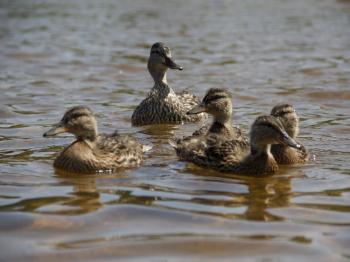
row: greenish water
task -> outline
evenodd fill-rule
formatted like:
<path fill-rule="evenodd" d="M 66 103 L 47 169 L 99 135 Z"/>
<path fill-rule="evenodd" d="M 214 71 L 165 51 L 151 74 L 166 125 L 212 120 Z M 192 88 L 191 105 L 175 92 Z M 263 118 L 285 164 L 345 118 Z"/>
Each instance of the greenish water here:
<path fill-rule="evenodd" d="M 349 259 L 350 231 L 350 119 L 350 2 L 330 0 L 289 1 L 281 0 L 248 1 L 228 0 L 213 1 L 209 0 L 67 1 L 0 1 L 0 249 L 4 261 L 117 260 L 170 261 L 216 260 L 236 261 L 340 261 Z M 168 138 L 190 134 L 198 125 L 135 128 L 130 126 L 130 118 L 134 108 L 145 96 L 153 84 L 146 67 L 150 44 L 161 40 L 171 47 L 176 61 L 184 67 L 183 71 L 169 71 L 168 82 L 177 91 L 187 89 L 201 97 L 209 87 L 223 87 L 231 89 L 234 95 L 234 121 L 246 131 L 257 115 L 267 113 L 279 102 L 288 102 L 294 105 L 301 119 L 300 139 L 316 158 L 306 165 L 284 168 L 275 176 L 262 178 L 226 175 L 203 169 L 179 161 L 167 142 Z M 96 114 L 100 131 L 111 132 L 116 129 L 123 133 L 131 133 L 153 146 L 142 167 L 115 174 L 88 176 L 70 176 L 55 171 L 52 166 L 55 156 L 74 139 L 68 135 L 46 140 L 42 135 L 52 123 L 57 122 L 68 107 L 80 104 L 89 105 Z"/>

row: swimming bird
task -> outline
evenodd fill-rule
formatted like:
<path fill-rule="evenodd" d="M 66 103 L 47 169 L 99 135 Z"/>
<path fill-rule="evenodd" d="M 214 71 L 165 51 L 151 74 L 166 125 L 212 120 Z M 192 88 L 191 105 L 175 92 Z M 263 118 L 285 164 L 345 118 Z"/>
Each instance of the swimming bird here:
<path fill-rule="evenodd" d="M 233 140 L 227 140 L 217 136 L 213 140 L 193 139 L 190 141 L 182 140 L 172 144 L 176 151 L 180 159 L 191 162 L 200 166 L 211 168 L 218 171 L 238 174 L 253 175 L 271 174 L 278 171 L 278 165 L 270 151 L 271 144 L 284 144 L 299 149 L 300 145 L 286 133 L 282 124 L 279 120 L 272 116 L 259 116 L 254 122 L 251 128 L 250 137 L 250 153 L 242 149 L 241 141 Z"/>
<path fill-rule="evenodd" d="M 309 158 L 309 154 L 306 148 L 302 144 L 300 149 L 296 149 L 286 145 L 281 144 L 277 144 L 271 146 L 271 151 L 274 157 L 278 164 L 294 164 L 303 163 L 307 162 Z M 295 140 L 299 133 L 299 118 L 295 110 L 292 105 L 288 104 L 278 104 L 271 110 L 271 114 L 280 120 L 289 136 Z"/>
<path fill-rule="evenodd" d="M 50 137 L 55 136 L 61 133 L 67 132 L 75 135 L 76 140 L 62 151 L 54 162 L 54 167 L 70 172 L 85 173 L 91 173 L 103 171 L 114 171 L 119 168 L 137 167 L 143 159 L 143 152 L 149 150 L 150 148 L 139 143 L 138 140 L 129 135 L 123 135 L 116 132 L 112 134 L 98 134 L 97 123 L 92 111 L 87 106 L 76 106 L 66 111 L 59 123 L 55 125 L 49 130 L 42 135 L 45 137 Z"/>
<path fill-rule="evenodd" d="M 231 139 L 240 140 L 247 140 L 242 134 L 241 130 L 237 127 L 233 125 L 232 120 L 233 107 L 232 104 L 232 95 L 230 91 L 226 89 L 220 88 L 212 88 L 208 90 L 201 103 L 193 108 L 186 113 L 189 115 L 197 114 L 205 112 L 213 116 L 213 121 L 211 125 L 206 125 L 201 128 L 193 133 L 194 136 L 201 135 L 207 135 L 216 134 L 224 137 L 229 140 Z"/>
<path fill-rule="evenodd" d="M 185 113 L 199 103 L 199 99 L 195 96 L 185 91 L 177 95 L 172 88 L 168 85 L 166 75 L 168 68 L 172 69 L 183 70 L 183 68 L 177 64 L 175 62 L 172 57 L 170 48 L 164 44 L 159 42 L 152 45 L 148 62 L 148 69 L 154 81 L 154 85 L 148 95 L 136 108 L 132 115 L 132 125 L 137 126 L 153 124 L 181 124 L 187 122 L 196 122 L 206 118 L 206 114 L 188 115 Z"/>
<path fill-rule="evenodd" d="M 247 139 L 238 127 L 233 126 L 232 121 L 232 113 L 233 109 L 232 104 L 232 94 L 228 90 L 221 88 L 212 88 L 208 90 L 201 103 L 190 110 L 187 114 L 196 114 L 205 112 L 213 116 L 213 121 L 211 125 L 206 125 L 196 131 L 190 136 L 179 139 L 169 140 L 170 144 L 175 148 L 180 159 L 191 161 L 192 157 L 197 154 L 201 155 L 203 150 L 207 148 L 215 148 L 215 151 L 208 151 L 207 160 L 205 157 L 200 159 L 209 163 L 208 165 L 223 165 L 233 161 L 238 157 L 239 159 L 241 155 L 246 155 L 249 151 L 249 144 Z M 234 145 L 234 154 L 232 154 L 231 148 L 220 147 L 221 144 L 225 144 L 229 142 Z M 210 162 L 214 159 L 213 163 Z"/>

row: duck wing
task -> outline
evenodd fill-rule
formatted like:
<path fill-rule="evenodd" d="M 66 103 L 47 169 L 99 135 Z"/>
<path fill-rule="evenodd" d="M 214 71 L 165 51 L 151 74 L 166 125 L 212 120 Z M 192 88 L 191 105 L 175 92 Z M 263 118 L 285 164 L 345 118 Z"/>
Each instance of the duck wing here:
<path fill-rule="evenodd" d="M 144 149 L 143 145 L 135 138 L 129 135 L 119 134 L 116 132 L 112 134 L 102 134 L 98 136 L 96 146 L 93 150 L 96 157 L 101 164 L 102 165 L 110 168 L 111 169 L 131 167 L 137 166 L 141 163 L 143 155 Z"/>
<path fill-rule="evenodd" d="M 207 124 L 203 126 L 197 130 L 193 132 L 192 136 L 202 136 L 208 133 L 208 132 L 210 128 L 211 124 Z"/>
<path fill-rule="evenodd" d="M 215 135 L 208 135 L 210 136 L 194 137 L 188 137 L 181 140 L 177 140 L 175 150 L 180 159 L 194 163 L 200 166 L 211 167 L 213 168 L 228 164 L 233 165 L 231 164 L 239 163 L 249 152 L 249 143 L 245 140 L 226 140 L 219 136 Z"/>
<path fill-rule="evenodd" d="M 186 110 L 186 112 L 190 110 L 195 106 L 199 104 L 200 104 L 200 99 L 196 96 L 194 94 L 190 93 L 189 92 L 185 90 L 180 93 L 177 93 L 177 97 L 178 97 L 181 103 L 184 107 Z"/>
<path fill-rule="evenodd" d="M 224 140 L 218 141 L 211 145 L 206 149 L 206 155 L 208 159 L 212 162 L 212 166 L 235 165 L 241 162 L 249 153 L 249 144 L 247 140 L 243 139 L 239 140 Z"/>

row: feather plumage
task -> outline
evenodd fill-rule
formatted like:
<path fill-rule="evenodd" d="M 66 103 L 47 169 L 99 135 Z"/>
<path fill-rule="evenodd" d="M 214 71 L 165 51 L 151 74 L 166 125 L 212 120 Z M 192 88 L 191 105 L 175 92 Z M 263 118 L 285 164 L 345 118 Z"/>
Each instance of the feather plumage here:
<path fill-rule="evenodd" d="M 300 146 L 287 134 L 281 122 L 273 116 L 262 116 L 257 118 L 253 124 L 250 135 L 250 147 L 247 140 L 242 134 L 239 128 L 232 126 L 231 119 L 232 112 L 231 95 L 226 90 L 220 89 L 210 89 L 202 101 L 202 103 L 188 112 L 192 114 L 203 112 L 208 112 L 214 116 L 213 124 L 209 127 L 205 126 L 194 132 L 192 136 L 182 138 L 173 140 L 170 143 L 174 148 L 177 154 L 181 160 L 188 161 L 203 167 L 208 167 L 220 171 L 240 174 L 259 175 L 269 173 L 275 173 L 278 169 L 278 165 L 270 151 L 271 144 L 283 144 L 291 146 L 300 150 Z"/>
<path fill-rule="evenodd" d="M 154 124 L 181 124 L 187 122 L 196 122 L 206 118 L 206 114 L 201 114 L 193 116 L 186 115 L 186 112 L 199 103 L 199 99 L 193 95 L 184 90 L 182 93 L 176 94 L 172 88 L 167 83 L 166 74 L 167 68 L 182 70 L 182 67 L 178 66 L 173 60 L 170 49 L 162 43 L 155 43 L 151 49 L 150 56 L 148 62 L 148 69 L 155 82 L 153 87 L 146 98 L 139 104 L 133 113 L 131 118 L 132 124 L 136 126 Z"/>
<path fill-rule="evenodd" d="M 110 134 L 98 134 L 96 121 L 91 110 L 86 107 L 78 106 L 67 111 L 61 121 L 50 130 L 45 133 L 44 136 L 53 136 L 63 132 L 70 132 L 76 136 L 78 139 L 63 150 L 54 162 L 54 167 L 72 172 L 83 173 L 91 173 L 103 171 L 113 171 L 120 168 L 136 167 L 142 162 L 144 150 L 149 150 L 149 146 L 142 145 L 137 139 L 129 135 L 120 134 L 117 132 Z"/>
<path fill-rule="evenodd" d="M 274 157 L 279 164 L 287 164 L 285 165 L 294 164 L 299 164 L 307 162 L 309 158 L 309 153 L 307 149 L 303 146 L 298 150 L 289 146 L 279 144 L 277 145 L 272 145 L 271 151 Z M 290 136 L 295 140 L 299 133 L 299 118 L 295 110 L 292 105 L 288 104 L 278 104 L 271 110 L 271 114 L 280 120 L 289 136 Z"/>

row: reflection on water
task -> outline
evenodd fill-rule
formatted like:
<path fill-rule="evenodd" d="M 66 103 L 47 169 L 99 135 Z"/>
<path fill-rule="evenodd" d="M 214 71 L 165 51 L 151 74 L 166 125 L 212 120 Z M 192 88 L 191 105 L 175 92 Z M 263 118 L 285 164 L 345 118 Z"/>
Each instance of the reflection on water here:
<path fill-rule="evenodd" d="M 350 42 L 350 6 L 348 1 L 301 1 L 265 0 L 261 2 L 228 0 L 213 1 L 185 0 L 165 1 L 151 0 L 127 2 L 104 0 L 97 3 L 90 1 L 30 1 L 1 1 L 0 6 L 0 219 L 2 257 L 7 260 L 67 260 L 78 259 L 86 261 L 125 259 L 140 260 L 239 260 L 304 260 L 337 261 L 349 258 L 350 200 L 349 130 Z M 234 121 L 246 131 L 256 116 L 270 111 L 273 105 L 285 101 L 292 103 L 301 117 L 301 140 L 316 158 L 306 165 L 282 168 L 278 175 L 255 178 L 222 174 L 179 161 L 168 143 L 169 138 L 190 134 L 199 125 L 130 127 L 130 119 L 133 109 L 145 96 L 153 84 L 145 67 L 151 43 L 164 40 L 171 48 L 185 71 L 169 71 L 168 82 L 177 91 L 187 89 L 201 97 L 209 87 L 229 87 L 234 95 Z M 130 133 L 153 146 L 142 167 L 113 174 L 81 176 L 55 171 L 52 167 L 53 158 L 74 139 L 69 135 L 51 139 L 42 138 L 43 132 L 62 115 L 66 108 L 80 104 L 89 105 L 96 114 L 102 132 L 111 132 L 116 128 L 122 133 Z"/>

